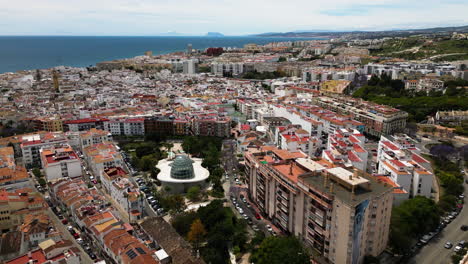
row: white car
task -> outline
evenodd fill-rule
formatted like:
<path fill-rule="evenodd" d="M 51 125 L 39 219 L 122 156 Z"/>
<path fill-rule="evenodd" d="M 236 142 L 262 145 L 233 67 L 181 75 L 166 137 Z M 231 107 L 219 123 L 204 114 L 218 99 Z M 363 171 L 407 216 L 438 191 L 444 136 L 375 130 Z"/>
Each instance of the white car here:
<path fill-rule="evenodd" d="M 271 226 L 270 225 L 266 225 L 267 230 L 270 232 L 274 231 L 273 230 Z"/>
<path fill-rule="evenodd" d="M 241 214 L 245 213 L 244 212 L 242 208 L 239 208 L 239 213 Z"/>
<path fill-rule="evenodd" d="M 454 252 L 457 253 L 462 249 L 462 247 L 458 245 L 454 248 Z"/>

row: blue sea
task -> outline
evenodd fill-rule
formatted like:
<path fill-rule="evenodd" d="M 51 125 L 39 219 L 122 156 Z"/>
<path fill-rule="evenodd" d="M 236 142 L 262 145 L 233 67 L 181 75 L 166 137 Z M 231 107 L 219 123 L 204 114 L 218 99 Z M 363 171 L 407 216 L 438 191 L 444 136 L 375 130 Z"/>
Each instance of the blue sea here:
<path fill-rule="evenodd" d="M 145 51 L 153 51 L 154 55 L 186 50 L 187 45 L 192 44 L 193 49 L 204 49 L 210 47 L 241 47 L 245 44 L 249 43 L 264 44 L 271 42 L 294 40 L 308 40 L 301 38 L 275 38 L 253 37 L 105 37 L 67 36 L 0 36 L 0 73 L 34 69 L 44 69 L 62 65 L 78 67 L 83 67 L 94 65 L 98 62 L 132 57 L 144 54 Z"/>

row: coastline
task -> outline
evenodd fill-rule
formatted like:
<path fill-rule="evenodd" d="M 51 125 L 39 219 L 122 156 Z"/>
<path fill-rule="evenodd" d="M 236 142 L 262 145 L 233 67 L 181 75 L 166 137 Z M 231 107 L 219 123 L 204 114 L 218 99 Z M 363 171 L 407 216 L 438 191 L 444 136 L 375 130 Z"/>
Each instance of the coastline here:
<path fill-rule="evenodd" d="M 99 62 L 130 58 L 141 55 L 148 51 L 153 51 L 153 55 L 164 55 L 185 50 L 188 44 L 192 44 L 194 49 L 204 49 L 210 47 L 240 47 L 249 43 L 263 45 L 271 42 L 275 42 L 322 39 L 323 38 L 301 38 L 238 36 L 213 37 L 207 36 L 144 36 L 140 37 L 128 36 L 0 36 L 0 56 L 3 60 L 0 64 L 0 74 L 10 72 L 24 71 L 40 69 L 48 69 L 59 66 L 74 67 L 85 67 L 94 66 Z"/>

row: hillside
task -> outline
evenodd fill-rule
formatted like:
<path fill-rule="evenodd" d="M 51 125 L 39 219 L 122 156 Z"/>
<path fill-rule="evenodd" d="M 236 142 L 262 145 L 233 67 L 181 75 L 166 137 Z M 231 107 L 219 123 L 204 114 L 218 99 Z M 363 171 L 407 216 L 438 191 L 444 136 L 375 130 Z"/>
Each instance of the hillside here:
<path fill-rule="evenodd" d="M 379 56 L 400 58 L 409 60 L 420 59 L 427 59 L 435 61 L 442 61 L 463 60 L 468 59 L 468 40 L 440 39 L 442 40 L 430 39 L 430 40 L 418 37 L 411 37 L 403 39 L 394 39 L 384 42 L 380 49 L 375 49 L 371 51 L 371 55 Z"/>
<path fill-rule="evenodd" d="M 306 31 L 280 32 L 276 32 L 264 33 L 256 35 L 262 37 L 327 37 L 334 38 L 346 35 L 358 38 L 368 38 L 391 37 L 405 37 L 418 34 L 428 34 L 449 35 L 453 32 L 464 33 L 468 33 L 468 26 L 461 26 L 459 27 L 443 27 L 420 29 L 391 30 L 377 31 L 331 31 L 317 30 L 315 31 L 311 30 Z"/>

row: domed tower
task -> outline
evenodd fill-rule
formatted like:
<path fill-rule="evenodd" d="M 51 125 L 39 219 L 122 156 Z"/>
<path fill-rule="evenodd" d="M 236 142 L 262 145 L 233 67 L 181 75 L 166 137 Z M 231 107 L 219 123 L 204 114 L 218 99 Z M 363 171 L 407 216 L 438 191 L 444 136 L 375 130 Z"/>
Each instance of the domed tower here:
<path fill-rule="evenodd" d="M 177 155 L 172 164 L 171 165 L 171 169 L 170 174 L 171 178 L 180 180 L 193 179 L 195 176 L 193 165 L 193 161 L 186 155 Z"/>

